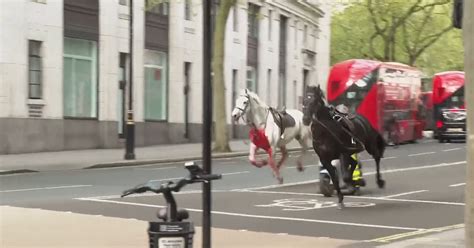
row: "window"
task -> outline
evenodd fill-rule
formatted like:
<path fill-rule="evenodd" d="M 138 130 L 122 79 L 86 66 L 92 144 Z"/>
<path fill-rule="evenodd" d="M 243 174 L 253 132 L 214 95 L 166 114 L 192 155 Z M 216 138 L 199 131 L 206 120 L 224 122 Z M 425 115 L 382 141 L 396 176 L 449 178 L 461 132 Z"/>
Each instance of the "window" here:
<path fill-rule="evenodd" d="M 281 107 L 286 106 L 286 76 L 284 72 L 280 72 L 279 79 L 278 98 L 278 106 Z"/>
<path fill-rule="evenodd" d="M 307 46 L 307 40 L 308 32 L 307 34 L 308 28 L 308 26 L 306 25 L 304 25 L 303 41 L 304 48 L 305 47 Z"/>
<path fill-rule="evenodd" d="M 272 104 L 271 99 L 272 89 L 271 91 L 272 86 L 271 88 L 272 83 L 271 79 L 272 69 L 268 69 L 267 72 L 267 104 L 271 105 Z"/>
<path fill-rule="evenodd" d="M 237 3 L 233 8 L 233 30 L 234 32 L 238 32 L 239 21 L 238 12 L 238 8 Z"/>
<path fill-rule="evenodd" d="M 191 0 L 185 0 L 185 5 L 184 3 L 185 9 L 185 20 L 191 20 L 192 12 L 192 5 Z"/>
<path fill-rule="evenodd" d="M 130 0 L 119 0 L 119 4 L 122 5 L 128 6 L 126 5 L 128 5 L 128 1 Z"/>
<path fill-rule="evenodd" d="M 42 99 L 42 66 L 41 53 L 40 48 L 41 50 L 41 42 L 39 41 L 29 40 L 28 45 L 29 45 L 28 54 L 29 52 L 28 69 L 28 83 L 29 99 Z"/>
<path fill-rule="evenodd" d="M 169 13 L 169 0 L 152 1 L 148 0 L 146 2 L 146 10 L 149 12 L 161 15 L 163 15 L 167 16 Z"/>
<path fill-rule="evenodd" d="M 167 54 L 162 52 L 147 50 L 145 52 L 145 64 L 144 68 L 145 78 L 145 120 L 166 120 L 167 116 Z"/>
<path fill-rule="evenodd" d="M 118 82 L 117 107 L 117 125 L 118 130 L 119 138 L 124 138 L 125 122 L 126 106 L 126 92 L 127 72 L 127 68 L 128 54 L 124 53 L 119 53 L 119 59 L 118 78 Z"/>
<path fill-rule="evenodd" d="M 298 43 L 297 44 L 298 40 L 298 21 L 295 21 L 295 26 L 294 41 L 295 47 L 296 47 Z"/>
<path fill-rule="evenodd" d="M 273 23 L 272 16 L 272 10 L 269 10 L 268 17 L 268 40 L 271 41 L 272 31 L 272 21 Z"/>
<path fill-rule="evenodd" d="M 258 38 L 258 20 L 259 8 L 258 6 L 253 4 L 249 4 L 248 15 L 248 35 L 249 37 Z"/>
<path fill-rule="evenodd" d="M 63 76 L 63 82 L 64 86 L 63 91 L 64 117 L 91 118 L 97 118 L 97 76 L 96 72 L 97 66 L 97 45 L 95 41 L 84 40 L 80 39 L 64 38 Z"/>
<path fill-rule="evenodd" d="M 248 89 L 256 93 L 258 88 L 257 85 L 257 75 L 255 67 L 249 66 L 247 68 L 247 74 L 246 85 L 247 89 Z"/>

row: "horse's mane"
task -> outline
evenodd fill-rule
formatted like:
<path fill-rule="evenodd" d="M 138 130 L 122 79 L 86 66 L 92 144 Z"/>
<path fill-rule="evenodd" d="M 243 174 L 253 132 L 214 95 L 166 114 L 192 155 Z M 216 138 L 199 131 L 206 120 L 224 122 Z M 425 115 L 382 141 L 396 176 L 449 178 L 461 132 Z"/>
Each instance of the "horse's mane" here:
<path fill-rule="evenodd" d="M 246 93 L 259 105 L 268 106 L 265 102 L 261 100 L 257 94 L 249 90 L 247 90 Z"/>

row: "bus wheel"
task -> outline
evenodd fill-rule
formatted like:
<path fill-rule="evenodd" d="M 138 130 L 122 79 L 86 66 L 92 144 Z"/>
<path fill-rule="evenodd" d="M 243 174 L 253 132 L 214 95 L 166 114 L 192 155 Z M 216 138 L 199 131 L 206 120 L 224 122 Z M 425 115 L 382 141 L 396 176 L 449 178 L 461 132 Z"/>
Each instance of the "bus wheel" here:
<path fill-rule="evenodd" d="M 333 194 L 333 186 L 331 185 L 331 181 L 329 176 L 327 175 L 321 175 L 320 180 L 320 185 L 319 183 L 320 189 L 320 193 L 322 194 L 326 197 L 331 197 Z"/>

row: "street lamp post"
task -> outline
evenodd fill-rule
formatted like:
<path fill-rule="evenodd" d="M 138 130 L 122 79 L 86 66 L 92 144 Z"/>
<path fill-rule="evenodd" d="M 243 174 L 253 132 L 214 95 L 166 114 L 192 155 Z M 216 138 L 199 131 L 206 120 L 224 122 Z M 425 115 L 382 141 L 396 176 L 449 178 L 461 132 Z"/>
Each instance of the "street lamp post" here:
<path fill-rule="evenodd" d="M 129 32 L 130 30 L 129 37 L 129 97 L 126 126 L 126 145 L 125 160 L 131 160 L 135 159 L 134 146 L 135 148 L 135 126 L 133 112 L 133 33 L 134 35 L 133 28 L 133 0 L 128 0 L 130 1 L 129 26 Z"/>
<path fill-rule="evenodd" d="M 213 0 L 204 0 L 203 3 L 203 145 L 203 149 L 202 153 L 203 159 L 203 169 L 205 174 L 209 174 L 212 172 L 211 167 L 211 140 L 212 110 L 212 88 L 211 65 L 212 29 L 212 10 Z M 202 188 L 203 190 L 203 219 L 202 248 L 211 248 L 211 182 L 208 182 L 203 184 Z"/>

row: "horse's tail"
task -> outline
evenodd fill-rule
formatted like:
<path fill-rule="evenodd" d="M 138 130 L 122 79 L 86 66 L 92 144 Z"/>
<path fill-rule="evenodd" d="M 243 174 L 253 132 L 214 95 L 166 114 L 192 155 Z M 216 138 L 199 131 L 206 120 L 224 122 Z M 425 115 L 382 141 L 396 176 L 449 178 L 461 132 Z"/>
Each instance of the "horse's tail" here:
<path fill-rule="evenodd" d="M 387 144 L 382 135 L 377 132 L 376 141 L 377 149 L 380 155 L 380 157 L 383 157 L 385 149 L 387 145 Z"/>

